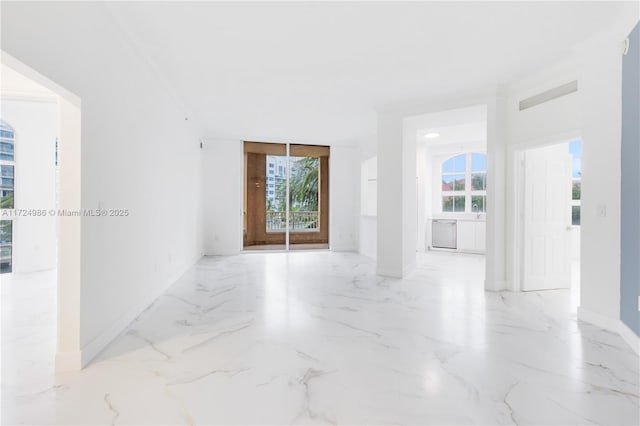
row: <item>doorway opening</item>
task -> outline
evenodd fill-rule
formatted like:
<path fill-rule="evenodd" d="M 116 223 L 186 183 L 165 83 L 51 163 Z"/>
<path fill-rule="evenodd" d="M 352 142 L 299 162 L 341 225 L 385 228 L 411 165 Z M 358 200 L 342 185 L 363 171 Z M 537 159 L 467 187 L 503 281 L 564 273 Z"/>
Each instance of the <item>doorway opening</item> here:
<path fill-rule="evenodd" d="M 56 349 L 57 243 L 56 217 L 57 205 L 57 156 L 59 129 L 59 109 L 57 97 L 53 92 L 3 63 L 0 90 L 0 274 L 3 313 L 2 324 L 3 389 L 11 393 L 36 380 L 53 374 Z"/>
<path fill-rule="evenodd" d="M 516 217 L 518 222 L 516 227 L 517 267 L 516 283 L 519 290 L 528 291 L 559 289 L 571 289 L 572 303 L 577 308 L 579 298 L 580 270 L 580 221 L 582 172 L 581 168 L 582 142 L 579 138 L 570 141 L 516 151 L 517 188 Z"/>
<path fill-rule="evenodd" d="M 487 105 L 475 105 L 462 108 L 436 112 L 410 118 L 411 131 L 416 141 L 416 155 L 417 243 L 417 252 L 431 253 L 427 256 L 448 256 L 455 262 L 467 258 L 477 266 L 483 278 L 486 270 L 487 226 L 489 192 L 488 187 L 492 182 L 492 176 L 489 176 L 487 148 Z M 480 277 L 477 282 L 483 283 Z"/>
<path fill-rule="evenodd" d="M 329 146 L 320 146 L 251 142 L 244 142 L 243 248 L 248 251 L 255 250 L 308 250 L 329 249 Z"/>
<path fill-rule="evenodd" d="M 0 253 L 3 320 L 2 331 L 4 335 L 2 353 L 4 360 L 2 374 L 9 387 L 25 382 L 35 382 L 28 377 L 49 374 L 54 371 L 77 370 L 83 368 L 80 353 L 80 238 L 81 220 L 79 216 L 81 187 L 80 161 L 81 157 L 80 101 L 78 97 L 4 52 L 0 52 L 2 57 L 2 79 L 0 85 L 0 153 L 1 184 L 0 197 Z M 66 216 L 59 212 L 73 212 Z"/>

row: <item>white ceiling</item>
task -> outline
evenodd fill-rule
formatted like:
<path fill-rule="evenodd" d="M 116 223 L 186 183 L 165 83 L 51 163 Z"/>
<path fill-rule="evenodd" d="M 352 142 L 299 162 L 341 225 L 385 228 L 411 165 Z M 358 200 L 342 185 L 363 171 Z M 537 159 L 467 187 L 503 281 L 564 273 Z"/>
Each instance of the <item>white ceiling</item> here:
<path fill-rule="evenodd" d="M 109 9 L 144 54 L 154 63 L 204 128 L 207 136 L 262 140 L 321 142 L 355 141 L 375 135 L 376 123 L 375 108 L 452 93 L 458 94 L 504 84 L 568 55 L 576 44 L 617 22 L 628 6 L 613 2 L 366 2 L 284 2 L 280 3 L 218 2 L 117 2 L 109 5 Z"/>
<path fill-rule="evenodd" d="M 472 142 L 477 142 L 486 146 L 486 122 L 475 122 L 473 123 L 462 123 L 458 125 L 442 127 L 437 127 L 433 129 L 439 133 L 439 137 L 431 139 L 426 139 L 422 136 L 427 132 L 423 131 L 419 131 L 418 136 L 418 141 L 423 141 L 428 146 L 438 146 L 454 144 L 460 144 Z"/>
<path fill-rule="evenodd" d="M 485 105 L 478 105 L 470 107 L 443 111 L 411 117 L 410 121 L 416 130 L 416 136 L 418 144 L 425 144 L 430 147 L 475 142 L 486 147 L 487 117 L 487 109 Z M 438 137 L 428 139 L 424 138 L 424 134 L 434 132 L 440 133 Z"/>

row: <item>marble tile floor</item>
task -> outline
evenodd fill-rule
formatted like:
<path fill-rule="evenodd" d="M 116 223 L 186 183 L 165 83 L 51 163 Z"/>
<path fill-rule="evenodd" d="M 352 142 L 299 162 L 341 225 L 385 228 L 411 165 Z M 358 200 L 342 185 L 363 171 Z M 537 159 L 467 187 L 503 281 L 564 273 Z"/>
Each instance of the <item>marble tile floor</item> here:
<path fill-rule="evenodd" d="M 619 336 L 575 320 L 575 296 L 568 290 L 525 293 L 483 292 L 484 257 L 438 253 L 419 254 L 417 270 L 404 280 L 376 277 L 374 262 L 357 254 L 324 252 L 264 253 L 204 258 L 163 295 L 82 372 L 52 375 L 53 333 L 36 329 L 51 317 L 34 307 L 31 313 L 5 307 L 6 303 L 34 302 L 33 298 L 2 283 L 3 303 L 2 424 L 158 425 L 163 424 L 548 424 L 640 424 L 639 359 Z"/>

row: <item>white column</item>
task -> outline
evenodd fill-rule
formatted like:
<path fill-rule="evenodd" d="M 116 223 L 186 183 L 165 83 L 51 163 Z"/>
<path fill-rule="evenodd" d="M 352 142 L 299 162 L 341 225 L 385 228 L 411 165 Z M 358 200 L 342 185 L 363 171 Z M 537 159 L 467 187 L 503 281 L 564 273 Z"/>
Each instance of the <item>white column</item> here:
<path fill-rule="evenodd" d="M 58 261 L 57 340 L 56 371 L 78 370 L 82 368 L 80 325 L 81 267 L 81 217 L 58 216 L 57 228 L 58 244 Z M 58 210 L 81 211 L 81 135 L 80 106 L 61 98 L 59 105 L 59 124 L 58 185 Z"/>
<path fill-rule="evenodd" d="M 377 238 L 377 273 L 384 276 L 403 277 L 415 266 L 417 221 L 416 189 L 416 141 L 414 132 L 404 130 L 402 114 L 396 113 L 379 113 L 378 118 L 378 157 Z"/>
<path fill-rule="evenodd" d="M 506 102 L 502 96 L 498 96 L 493 100 L 487 103 L 487 156 L 488 162 L 487 181 L 486 252 L 486 268 L 485 289 L 495 291 L 507 289 L 509 286 L 506 279 L 506 233 L 507 219 L 505 214 L 506 202 Z"/>

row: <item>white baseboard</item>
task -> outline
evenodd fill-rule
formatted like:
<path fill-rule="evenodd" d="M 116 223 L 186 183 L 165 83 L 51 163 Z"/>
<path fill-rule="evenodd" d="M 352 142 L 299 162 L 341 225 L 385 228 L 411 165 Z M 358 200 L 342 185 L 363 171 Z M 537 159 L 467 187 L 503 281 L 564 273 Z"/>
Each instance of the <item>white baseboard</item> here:
<path fill-rule="evenodd" d="M 406 276 L 414 270 L 416 265 L 417 264 L 413 263 L 406 266 L 401 269 L 395 269 L 397 268 L 389 269 L 381 268 L 377 267 L 376 272 L 377 275 L 394 278 L 402 278 Z"/>
<path fill-rule="evenodd" d="M 171 276 L 149 294 L 140 302 L 135 305 L 124 315 L 105 330 L 97 337 L 87 344 L 79 352 L 68 352 L 56 354 L 56 371 L 76 371 L 82 369 L 87 365 L 119 335 L 146 309 L 172 285 L 190 269 L 204 254 L 200 253 L 184 266 L 178 272 Z"/>
<path fill-rule="evenodd" d="M 357 250 L 357 253 L 370 259 L 375 260 L 376 260 L 376 255 L 375 251 L 373 252 L 369 252 L 361 249 L 363 248 L 359 247 Z"/>
<path fill-rule="evenodd" d="M 620 320 L 619 323 L 619 333 L 623 339 L 636 353 L 636 354 L 640 355 L 640 336 L 636 335 L 625 323 Z"/>
<path fill-rule="evenodd" d="M 485 291 L 513 291 L 512 287 L 508 281 L 497 281 L 489 282 L 486 280 L 484 280 L 484 287 Z"/>
<path fill-rule="evenodd" d="M 619 320 L 606 316 L 594 311 L 585 308 L 579 305 L 577 312 L 577 316 L 579 320 L 595 325 L 601 328 L 614 333 L 618 333 L 619 329 Z"/>
<path fill-rule="evenodd" d="M 377 267 L 376 270 L 376 275 L 378 275 L 386 277 L 398 278 L 402 278 L 402 271 L 400 270 L 390 269 L 386 269 Z"/>
<path fill-rule="evenodd" d="M 343 245 L 331 245 L 329 249 L 333 252 L 357 252 L 357 250 L 355 246 L 351 244 L 347 244 Z"/>
<path fill-rule="evenodd" d="M 60 352 L 56 353 L 55 358 L 55 372 L 61 372 L 76 371 L 82 369 L 82 355 L 81 351 L 76 351 L 74 352 Z"/>
<path fill-rule="evenodd" d="M 219 247 L 221 248 L 213 248 L 205 249 L 203 256 L 228 256 L 240 254 L 242 252 L 242 248 L 241 247 L 235 248 L 225 248 Z"/>
<path fill-rule="evenodd" d="M 633 349 L 635 353 L 640 355 L 640 337 L 633 332 L 628 326 L 619 319 L 615 319 L 582 307 L 578 307 L 578 319 L 585 322 L 592 324 L 608 331 L 619 334 L 626 343 Z"/>

